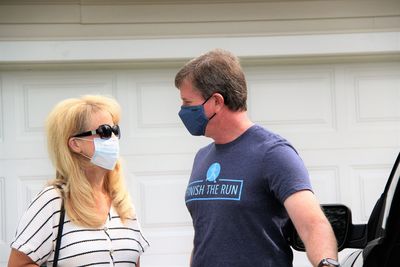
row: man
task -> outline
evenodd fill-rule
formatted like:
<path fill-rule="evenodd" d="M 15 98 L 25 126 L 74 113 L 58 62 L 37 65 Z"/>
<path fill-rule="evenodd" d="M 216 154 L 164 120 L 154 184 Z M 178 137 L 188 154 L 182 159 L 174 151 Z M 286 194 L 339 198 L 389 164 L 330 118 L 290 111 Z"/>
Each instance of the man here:
<path fill-rule="evenodd" d="M 188 209 L 192 217 L 195 232 L 191 263 L 191 267 L 257 267 L 266 266 L 281 267 L 292 266 L 293 255 L 287 240 L 285 227 L 290 217 L 306 247 L 308 257 L 313 266 L 337 266 L 337 244 L 331 227 L 323 213 L 312 191 L 307 170 L 294 148 L 283 138 L 250 121 L 246 112 L 247 89 L 245 78 L 238 59 L 228 51 L 216 49 L 188 62 L 175 76 L 175 85 L 180 91 L 182 105 L 179 115 L 191 135 L 203 135 L 212 138 L 214 142 L 199 150 L 195 158 L 185 198 Z"/>

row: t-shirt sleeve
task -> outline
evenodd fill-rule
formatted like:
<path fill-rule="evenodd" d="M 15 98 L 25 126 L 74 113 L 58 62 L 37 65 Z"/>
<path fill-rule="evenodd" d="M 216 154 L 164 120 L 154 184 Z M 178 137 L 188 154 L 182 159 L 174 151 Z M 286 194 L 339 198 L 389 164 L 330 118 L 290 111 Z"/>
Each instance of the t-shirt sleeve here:
<path fill-rule="evenodd" d="M 38 194 L 36 198 L 32 201 L 20 220 L 15 237 L 11 245 L 11 247 L 27 255 L 35 262 L 40 265 L 45 262 L 53 250 L 53 240 L 55 240 L 59 217 L 61 203 L 61 199 L 58 193 L 54 187 L 48 187 Z"/>
<path fill-rule="evenodd" d="M 150 245 L 148 241 L 147 240 L 144 235 L 141 227 L 140 224 L 139 220 L 137 218 L 137 223 L 138 237 L 138 241 L 140 245 L 141 249 L 141 251 L 139 253 L 141 254 L 146 251 L 146 250 Z"/>
<path fill-rule="evenodd" d="M 277 199 L 283 204 L 286 199 L 292 194 L 302 190 L 308 190 L 312 191 L 312 189 L 308 172 L 302 160 L 293 147 L 286 143 L 279 143 L 271 148 L 271 150 L 265 155 L 265 175 L 269 188 L 274 194 Z"/>

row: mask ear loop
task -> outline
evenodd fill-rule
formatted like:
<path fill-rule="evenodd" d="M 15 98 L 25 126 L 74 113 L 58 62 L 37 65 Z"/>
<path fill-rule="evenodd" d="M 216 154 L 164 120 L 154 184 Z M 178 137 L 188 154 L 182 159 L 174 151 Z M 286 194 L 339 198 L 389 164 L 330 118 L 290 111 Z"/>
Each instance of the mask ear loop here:
<path fill-rule="evenodd" d="M 215 94 L 211 94 L 202 104 L 203 105 Z"/>
<path fill-rule="evenodd" d="M 213 96 L 215 95 L 213 94 L 211 94 L 202 104 L 203 107 L 205 103 Z M 214 113 L 209 119 L 208 117 L 208 121 L 209 121 L 218 113 Z"/>
<path fill-rule="evenodd" d="M 92 139 L 87 139 L 79 137 L 72 137 L 79 140 L 90 141 L 94 140 Z"/>
<path fill-rule="evenodd" d="M 82 153 L 77 153 L 80 155 L 90 160 L 91 160 L 93 159 L 88 156 Z"/>
<path fill-rule="evenodd" d="M 81 152 L 77 153 L 79 152 L 74 152 L 90 160 L 93 158 L 90 158 L 90 157 L 86 155 Z M 89 141 L 93 141 L 93 139 L 88 139 L 77 137 L 73 137 L 79 140 Z"/>
<path fill-rule="evenodd" d="M 218 114 L 216 113 L 215 113 L 207 120 L 209 121 L 216 115 Z"/>

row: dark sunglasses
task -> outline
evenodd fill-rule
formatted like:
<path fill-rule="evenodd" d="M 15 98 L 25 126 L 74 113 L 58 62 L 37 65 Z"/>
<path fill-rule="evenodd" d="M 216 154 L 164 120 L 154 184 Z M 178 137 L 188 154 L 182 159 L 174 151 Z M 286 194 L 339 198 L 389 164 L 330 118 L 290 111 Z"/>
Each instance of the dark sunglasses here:
<path fill-rule="evenodd" d="M 101 139 L 109 139 L 112 135 L 112 133 L 119 138 L 121 137 L 120 128 L 118 125 L 111 126 L 107 124 L 102 124 L 104 125 L 100 125 L 96 130 L 93 130 L 85 132 L 72 136 L 73 137 L 78 137 L 89 136 L 98 134 L 99 135 Z"/>

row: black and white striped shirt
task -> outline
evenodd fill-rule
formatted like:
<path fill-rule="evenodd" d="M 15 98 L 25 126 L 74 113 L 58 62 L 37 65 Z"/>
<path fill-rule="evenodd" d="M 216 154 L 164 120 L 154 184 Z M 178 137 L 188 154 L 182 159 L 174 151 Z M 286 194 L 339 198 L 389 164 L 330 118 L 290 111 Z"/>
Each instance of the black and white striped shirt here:
<path fill-rule="evenodd" d="M 65 214 L 64 226 L 62 236 L 59 257 L 58 266 L 135 266 L 139 257 L 149 245 L 141 232 L 140 226 L 137 219 L 128 219 L 124 225 L 113 207 L 111 207 L 106 221 L 101 228 L 90 228 L 79 226 L 71 222 L 67 214 Z M 16 234 L 14 241 L 11 243 L 11 247 L 23 252 L 39 265 L 47 262 L 47 267 L 52 265 L 60 215 L 61 199 L 58 191 L 52 186 L 46 188 L 34 199 L 21 219 Z"/>

